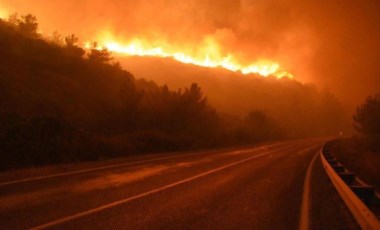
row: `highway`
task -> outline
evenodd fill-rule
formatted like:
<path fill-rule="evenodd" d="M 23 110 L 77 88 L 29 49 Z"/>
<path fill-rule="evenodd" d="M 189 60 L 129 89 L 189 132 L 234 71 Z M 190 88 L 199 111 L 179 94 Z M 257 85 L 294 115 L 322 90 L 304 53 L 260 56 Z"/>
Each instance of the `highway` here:
<path fill-rule="evenodd" d="M 78 164 L 32 172 L 11 172 L 0 174 L 0 229 L 298 229 L 302 226 L 311 229 L 359 229 L 353 218 L 333 187 L 322 168 L 320 158 L 316 156 L 325 140 L 311 139 L 268 143 L 242 148 L 206 151 L 144 155 L 109 161 Z"/>

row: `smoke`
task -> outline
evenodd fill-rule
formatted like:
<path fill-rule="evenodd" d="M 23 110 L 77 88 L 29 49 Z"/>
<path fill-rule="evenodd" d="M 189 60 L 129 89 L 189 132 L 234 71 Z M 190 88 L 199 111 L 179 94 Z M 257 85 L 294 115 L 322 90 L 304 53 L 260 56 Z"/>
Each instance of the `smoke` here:
<path fill-rule="evenodd" d="M 296 79 L 303 82 L 311 82 L 332 91 L 352 108 L 362 101 L 369 94 L 380 91 L 380 72 L 378 65 L 380 58 L 380 2 L 376 0 L 368 0 L 358 1 L 354 0 L 336 1 L 324 0 L 314 1 L 292 0 L 192 0 L 183 1 L 167 0 L 137 0 L 133 1 L 117 0 L 49 0 L 0 0 L 0 7 L 5 7 L 9 12 L 32 13 L 38 17 L 43 31 L 50 32 L 57 30 L 64 34 L 75 33 L 84 41 L 97 39 L 105 31 L 122 40 L 138 36 L 152 42 L 160 40 L 187 49 L 194 49 L 212 39 L 218 43 L 223 54 L 232 53 L 248 63 L 260 59 L 273 60 L 281 64 L 283 68 L 294 74 Z"/>

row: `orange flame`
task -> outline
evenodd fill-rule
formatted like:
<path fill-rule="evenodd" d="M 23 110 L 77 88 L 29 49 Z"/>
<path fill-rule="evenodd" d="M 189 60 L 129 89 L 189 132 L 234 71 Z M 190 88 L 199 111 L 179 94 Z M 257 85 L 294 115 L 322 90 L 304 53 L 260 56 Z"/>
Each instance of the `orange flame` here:
<path fill-rule="evenodd" d="M 270 76 L 274 76 L 278 78 L 293 78 L 293 75 L 282 69 L 278 63 L 266 60 L 260 60 L 248 65 L 241 65 L 232 54 L 222 55 L 221 53 L 219 44 L 211 38 L 206 39 L 204 44 L 194 51 L 194 48 L 186 48 L 181 47 L 183 51 L 177 51 L 173 45 L 160 41 L 150 42 L 140 38 L 135 38 L 123 43 L 119 43 L 109 35 L 101 36 L 99 40 L 100 42 L 97 49 L 108 49 L 109 51 L 125 55 L 134 56 L 147 56 L 171 58 L 180 62 L 204 67 L 215 68 L 223 68 L 235 72 L 239 71 L 244 74 L 258 74 L 265 77 Z M 90 42 L 85 43 L 85 48 L 89 49 L 91 47 Z"/>

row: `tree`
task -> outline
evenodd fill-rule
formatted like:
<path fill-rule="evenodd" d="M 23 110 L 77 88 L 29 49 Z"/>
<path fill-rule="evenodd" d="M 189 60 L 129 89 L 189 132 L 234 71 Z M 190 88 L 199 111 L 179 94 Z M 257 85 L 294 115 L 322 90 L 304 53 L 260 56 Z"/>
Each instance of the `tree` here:
<path fill-rule="evenodd" d="M 67 47 L 75 47 L 79 40 L 80 39 L 73 34 L 66 36 L 65 39 L 65 43 Z"/>
<path fill-rule="evenodd" d="M 8 21 L 9 24 L 13 27 L 18 27 L 21 20 L 18 14 L 16 13 L 12 13 L 14 14 L 10 14 L 7 21 Z"/>
<path fill-rule="evenodd" d="M 57 45 L 62 46 L 63 44 L 63 40 L 62 36 L 58 31 L 54 31 L 52 34 L 50 40 L 51 38 L 51 42 Z"/>
<path fill-rule="evenodd" d="M 248 135 L 247 139 L 251 141 L 257 141 L 277 139 L 281 137 L 282 136 L 282 132 L 281 128 L 277 125 L 277 122 L 266 114 L 261 111 L 257 110 L 253 110 L 245 117 L 244 122 L 244 129 L 246 129 L 246 134 Z"/>
<path fill-rule="evenodd" d="M 202 112 L 205 110 L 209 109 L 208 101 L 206 97 L 203 96 L 203 93 L 201 88 L 196 83 L 192 83 L 191 87 L 190 88 L 186 88 L 185 91 L 182 96 L 183 98 L 183 103 L 188 106 L 188 111 L 186 111 L 190 114 L 193 114 L 198 112 Z"/>
<path fill-rule="evenodd" d="M 33 37 L 36 37 L 38 34 L 38 24 L 37 19 L 34 15 L 30 14 L 25 15 L 21 16 L 21 19 L 18 24 L 19 31 L 25 35 Z"/>
<path fill-rule="evenodd" d="M 79 39 L 76 35 L 72 34 L 67 36 L 64 39 L 66 47 L 66 51 L 69 56 L 78 57 L 82 57 L 85 53 L 85 51 L 81 48 L 77 46 Z"/>
<path fill-rule="evenodd" d="M 189 88 L 185 88 L 183 93 L 179 91 L 177 95 L 178 100 L 173 103 L 172 126 L 180 132 L 187 135 L 192 138 L 195 146 L 203 146 L 212 145 L 218 131 L 219 123 L 219 117 L 216 111 L 208 102 L 207 98 L 203 94 L 202 90 L 197 83 L 193 83 Z"/>
<path fill-rule="evenodd" d="M 354 126 L 358 132 L 371 139 L 376 138 L 380 138 L 380 93 L 376 95 L 368 97 L 365 103 L 357 108 L 355 115 L 353 117 L 354 122 Z"/>
<path fill-rule="evenodd" d="M 92 45 L 90 53 L 88 55 L 88 59 L 93 62 L 100 63 L 108 63 L 113 59 L 109 50 L 105 48 L 99 48 L 98 44 L 95 41 Z"/>

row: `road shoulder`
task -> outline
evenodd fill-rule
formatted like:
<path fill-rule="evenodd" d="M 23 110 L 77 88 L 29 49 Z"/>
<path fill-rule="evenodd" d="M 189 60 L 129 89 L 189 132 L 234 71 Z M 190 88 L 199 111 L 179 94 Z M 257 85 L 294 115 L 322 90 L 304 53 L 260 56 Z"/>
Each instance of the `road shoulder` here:
<path fill-rule="evenodd" d="M 318 157 L 313 168 L 311 179 L 311 192 L 310 196 L 311 200 L 310 225 L 310 229 L 343 229 L 352 230 L 356 229 L 360 229 L 354 218 L 333 186 L 330 180 L 324 171 L 320 157 Z"/>

